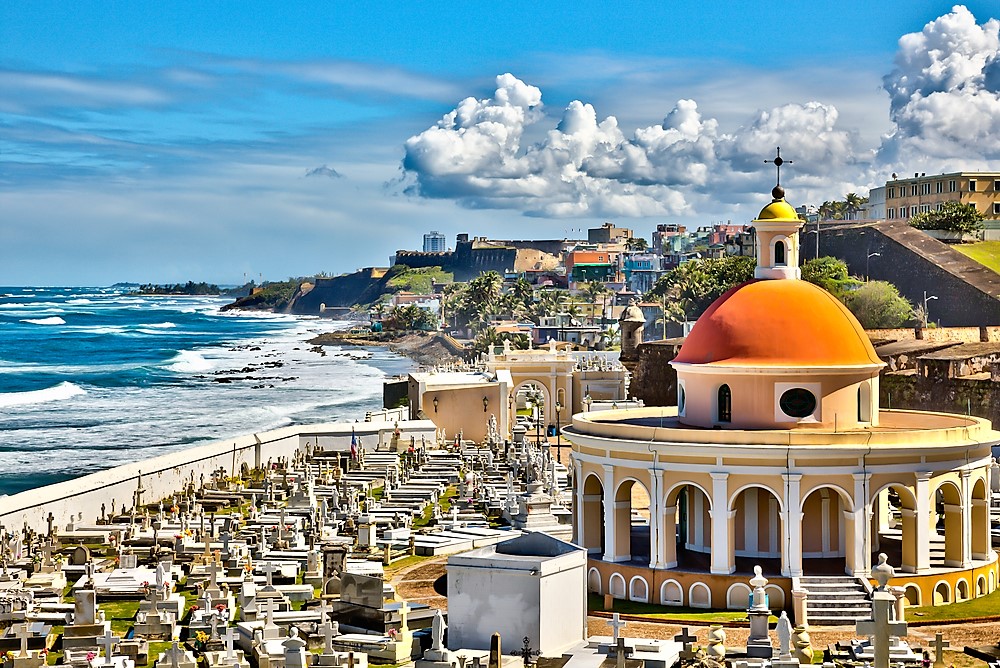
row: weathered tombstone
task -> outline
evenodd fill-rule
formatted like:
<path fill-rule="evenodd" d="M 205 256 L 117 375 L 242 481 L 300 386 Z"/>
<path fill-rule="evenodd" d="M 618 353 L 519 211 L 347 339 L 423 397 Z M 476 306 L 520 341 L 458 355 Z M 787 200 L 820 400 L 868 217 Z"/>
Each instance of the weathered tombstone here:
<path fill-rule="evenodd" d="M 873 619 L 857 622 L 856 628 L 858 634 L 872 637 L 874 656 L 874 668 L 889 668 L 890 660 L 890 636 L 902 637 L 907 635 L 907 626 L 905 622 L 897 622 L 891 621 L 891 612 L 895 597 L 889 592 L 876 590 L 873 594 L 872 607 Z"/>

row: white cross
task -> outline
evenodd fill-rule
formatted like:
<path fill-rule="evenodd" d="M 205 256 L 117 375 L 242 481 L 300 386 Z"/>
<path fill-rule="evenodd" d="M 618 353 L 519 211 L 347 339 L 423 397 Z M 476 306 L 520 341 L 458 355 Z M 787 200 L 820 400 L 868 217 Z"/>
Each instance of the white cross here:
<path fill-rule="evenodd" d="M 934 648 L 935 652 L 934 668 L 943 668 L 945 664 L 943 656 L 944 650 L 950 646 L 950 642 L 943 639 L 943 634 L 940 632 L 936 632 L 934 641 L 930 643 L 930 646 Z"/>
<path fill-rule="evenodd" d="M 207 571 L 209 575 L 210 579 L 209 586 L 216 587 L 217 585 L 217 576 L 221 569 L 218 564 L 213 560 L 207 567 Z"/>
<path fill-rule="evenodd" d="M 234 647 L 235 636 L 233 632 L 233 627 L 227 625 L 226 632 L 223 637 L 227 653 L 225 658 L 231 660 L 236 658 L 236 657 L 233 651 Z"/>
<path fill-rule="evenodd" d="M 181 651 L 178 641 L 174 640 L 171 648 L 168 653 L 170 654 L 171 668 L 178 668 L 179 666 L 178 655 Z"/>
<path fill-rule="evenodd" d="M 407 621 L 409 609 L 408 603 L 405 600 L 401 602 L 399 610 L 400 622 L 400 633 L 401 635 L 408 631 L 408 625 Z"/>
<path fill-rule="evenodd" d="M 273 573 L 280 572 L 280 568 L 276 566 L 273 562 L 267 561 L 261 569 L 266 575 L 266 582 L 268 586 L 272 586 Z"/>
<path fill-rule="evenodd" d="M 20 640 L 20 649 L 19 658 L 22 658 L 30 656 L 28 652 L 28 640 L 33 634 L 30 633 L 29 623 L 25 622 L 20 624 L 16 625 L 16 632 L 17 636 Z"/>
<path fill-rule="evenodd" d="M 266 621 L 266 625 L 273 626 L 274 601 L 273 598 L 267 598 L 265 602 Z"/>
<path fill-rule="evenodd" d="M 856 629 L 858 634 L 872 637 L 874 648 L 874 668 L 889 668 L 890 654 L 890 636 L 904 637 L 907 633 L 907 623 L 891 621 L 890 614 L 895 598 L 892 594 L 884 591 L 876 591 L 873 595 L 873 619 L 857 622 Z"/>
<path fill-rule="evenodd" d="M 613 628 L 613 643 L 617 643 L 620 635 L 620 630 L 627 625 L 626 621 L 620 619 L 620 616 L 617 612 L 612 614 L 612 621 L 607 623 Z"/>
<path fill-rule="evenodd" d="M 318 629 L 324 639 L 325 655 L 331 655 L 333 652 L 332 640 L 334 636 L 334 627 L 329 621 L 324 619 L 324 623 Z"/>
<path fill-rule="evenodd" d="M 109 665 L 112 664 L 112 658 L 113 646 L 121 641 L 121 638 L 113 636 L 110 628 L 108 628 L 103 636 L 100 637 L 101 644 L 104 646 L 105 654 L 105 665 Z"/>

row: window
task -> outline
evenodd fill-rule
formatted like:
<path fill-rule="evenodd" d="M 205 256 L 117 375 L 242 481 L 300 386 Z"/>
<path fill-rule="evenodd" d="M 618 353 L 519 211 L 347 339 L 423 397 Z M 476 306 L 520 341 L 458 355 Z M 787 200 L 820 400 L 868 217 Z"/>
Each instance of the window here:
<path fill-rule="evenodd" d="M 678 384 L 677 395 L 678 415 L 684 416 L 685 412 L 686 398 L 686 392 L 683 384 Z"/>
<path fill-rule="evenodd" d="M 940 211 L 943 210 L 943 203 L 938 203 L 936 206 L 936 210 Z"/>
<path fill-rule="evenodd" d="M 920 210 L 923 214 L 930 211 L 930 205 L 928 204 L 922 204 L 924 205 L 920 205 Z"/>
<path fill-rule="evenodd" d="M 718 389 L 718 406 L 717 410 L 718 414 L 717 421 L 727 423 L 731 422 L 732 418 L 732 399 L 730 387 L 725 383 Z"/>
<path fill-rule="evenodd" d="M 949 183 L 949 192 L 956 192 L 957 188 L 957 181 L 955 180 L 950 180 Z"/>
<path fill-rule="evenodd" d="M 895 198 L 895 188 L 890 186 L 887 190 L 887 199 L 890 199 Z"/>
<path fill-rule="evenodd" d="M 969 192 L 976 192 L 977 188 L 977 181 L 974 179 L 970 179 L 969 182 Z"/>
<path fill-rule="evenodd" d="M 994 183 L 994 191 L 1000 192 L 1000 180 L 995 180 Z"/>
<path fill-rule="evenodd" d="M 888 208 L 887 211 L 887 218 L 890 219 L 894 219 L 895 217 L 895 209 L 893 208 Z"/>
<path fill-rule="evenodd" d="M 869 423 L 872 421 L 871 403 L 871 386 L 867 383 L 861 383 L 858 388 L 857 398 L 858 406 L 858 422 Z"/>
<path fill-rule="evenodd" d="M 918 210 L 917 206 L 915 205 L 909 207 L 909 214 L 911 217 L 917 214 Z"/>
<path fill-rule="evenodd" d="M 786 265 L 786 256 L 785 245 L 783 241 L 776 241 L 774 248 L 774 265 Z"/>
<path fill-rule="evenodd" d="M 912 184 L 910 190 L 911 197 L 912 196 L 917 196 L 918 192 L 918 188 L 917 184 Z"/>
<path fill-rule="evenodd" d="M 944 189 L 944 181 L 939 181 L 937 182 L 936 183 L 936 193 L 939 194 L 943 193 Z"/>
<path fill-rule="evenodd" d="M 1000 202 L 994 202 L 993 205 L 993 214 L 996 215 L 1000 215 Z"/>
<path fill-rule="evenodd" d="M 779 406 L 782 411 L 790 417 L 799 418 L 804 418 L 811 415 L 815 412 L 817 404 L 815 395 L 807 389 L 801 388 L 793 388 L 784 392 L 779 399 Z"/>

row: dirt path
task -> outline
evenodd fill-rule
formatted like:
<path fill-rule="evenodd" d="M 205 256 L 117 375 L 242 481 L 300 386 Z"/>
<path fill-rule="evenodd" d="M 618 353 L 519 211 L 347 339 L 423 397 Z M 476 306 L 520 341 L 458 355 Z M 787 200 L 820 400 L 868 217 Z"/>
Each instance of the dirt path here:
<path fill-rule="evenodd" d="M 433 587 L 434 582 L 446 573 L 447 556 L 441 556 L 402 568 L 391 576 L 390 582 L 396 589 L 398 595 L 406 600 L 423 603 L 435 608 L 447 610 L 447 598 L 436 593 Z"/>

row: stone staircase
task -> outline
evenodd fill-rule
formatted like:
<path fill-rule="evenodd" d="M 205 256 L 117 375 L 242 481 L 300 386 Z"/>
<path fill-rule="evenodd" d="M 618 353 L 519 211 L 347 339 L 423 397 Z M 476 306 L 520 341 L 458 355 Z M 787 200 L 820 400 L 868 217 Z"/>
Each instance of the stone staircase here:
<path fill-rule="evenodd" d="M 800 578 L 800 587 L 808 591 L 807 606 L 808 624 L 818 626 L 835 626 L 854 625 L 856 621 L 870 619 L 872 612 L 867 590 L 860 580 L 851 576 L 804 576 Z"/>

